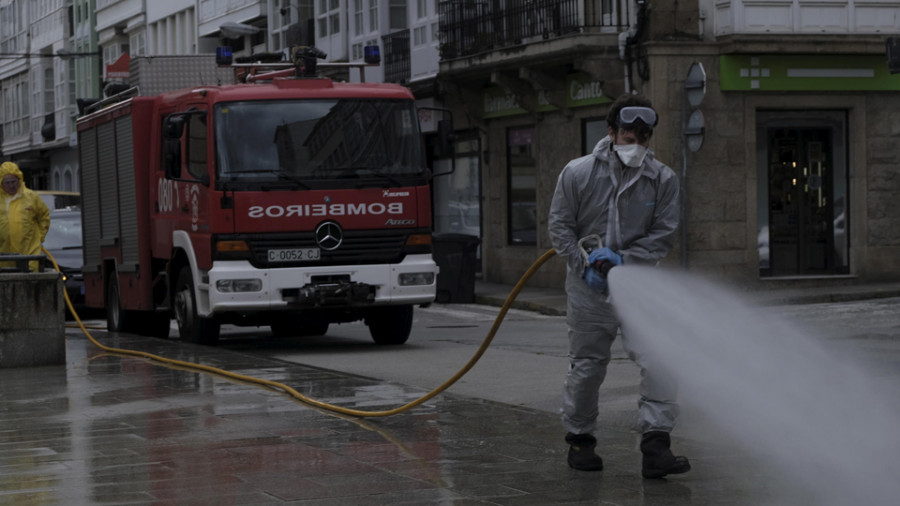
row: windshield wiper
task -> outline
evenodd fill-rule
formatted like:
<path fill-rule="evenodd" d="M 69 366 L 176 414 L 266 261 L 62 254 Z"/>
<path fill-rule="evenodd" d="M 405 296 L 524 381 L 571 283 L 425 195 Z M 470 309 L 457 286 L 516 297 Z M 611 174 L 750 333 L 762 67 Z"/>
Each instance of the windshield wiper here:
<path fill-rule="evenodd" d="M 299 185 L 304 189 L 308 190 L 310 189 L 309 185 L 302 180 L 297 176 L 288 173 L 277 171 L 269 171 L 277 175 L 279 179 L 291 181 Z"/>
<path fill-rule="evenodd" d="M 228 176 L 254 174 L 260 174 L 275 175 L 279 181 L 287 181 L 295 184 L 306 190 L 310 189 L 309 185 L 298 177 L 287 173 L 269 169 L 263 170 L 252 170 L 230 171 L 224 175 Z M 263 186 L 263 190 L 272 189 L 273 182 L 269 181 L 252 179 L 248 180 L 240 179 L 230 179 L 223 182 L 226 189 L 238 188 L 245 185 L 258 185 Z"/>
<path fill-rule="evenodd" d="M 403 182 L 393 175 L 386 173 L 380 171 L 376 169 L 368 168 L 364 170 L 368 173 L 365 175 L 357 175 L 362 179 L 366 178 L 367 176 L 372 175 L 388 181 L 389 184 L 385 185 L 385 187 L 396 186 L 404 186 Z M 367 185 L 361 183 L 357 185 L 357 188 L 363 187 Z"/>

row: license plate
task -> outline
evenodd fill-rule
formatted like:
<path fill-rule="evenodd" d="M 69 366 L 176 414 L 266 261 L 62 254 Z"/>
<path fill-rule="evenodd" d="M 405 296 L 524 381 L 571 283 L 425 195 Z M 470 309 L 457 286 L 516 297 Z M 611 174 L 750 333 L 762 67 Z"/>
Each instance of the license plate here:
<path fill-rule="evenodd" d="M 320 257 L 320 249 L 316 248 L 297 248 L 293 249 L 272 249 L 268 250 L 268 262 L 286 262 L 303 261 L 318 260 Z"/>

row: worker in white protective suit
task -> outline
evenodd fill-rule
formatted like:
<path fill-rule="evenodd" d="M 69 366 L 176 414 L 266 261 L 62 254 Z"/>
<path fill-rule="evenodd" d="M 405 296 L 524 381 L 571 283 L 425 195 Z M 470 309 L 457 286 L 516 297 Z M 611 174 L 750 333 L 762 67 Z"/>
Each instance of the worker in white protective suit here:
<path fill-rule="evenodd" d="M 603 469 L 602 458 L 595 453 L 596 439 L 593 435 L 598 417 L 599 388 L 604 380 L 613 342 L 621 325 L 611 304 L 605 274 L 617 265 L 654 265 L 671 250 L 680 215 L 678 178 L 672 169 L 655 159 L 648 145 L 658 118 L 649 100 L 636 95 L 624 95 L 612 104 L 607 117 L 608 135 L 595 146 L 592 154 L 570 161 L 560 174 L 550 208 L 549 231 L 554 250 L 567 260 L 566 292 L 570 366 L 565 381 L 561 413 L 569 449 L 567 463 L 574 469 L 594 471 Z M 660 478 L 667 475 L 687 472 L 690 468 L 688 459 L 671 453 L 669 436 L 678 413 L 675 382 L 654 364 L 652 354 L 640 349 L 623 334 L 623 343 L 630 356 L 641 368 L 638 426 L 641 433 L 642 475 L 647 478 Z M 579 239 L 597 234 L 603 245 L 592 250 L 588 258 L 582 254 Z"/>

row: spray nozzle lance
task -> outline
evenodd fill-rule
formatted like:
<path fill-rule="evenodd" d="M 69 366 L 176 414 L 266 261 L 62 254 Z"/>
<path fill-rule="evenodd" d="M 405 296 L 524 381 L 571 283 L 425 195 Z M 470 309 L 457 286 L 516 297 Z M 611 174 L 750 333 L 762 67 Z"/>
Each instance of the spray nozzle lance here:
<path fill-rule="evenodd" d="M 603 276 L 606 277 L 610 269 L 616 265 L 608 260 L 601 260 L 591 263 L 589 257 L 590 253 L 595 250 L 603 247 L 603 243 L 601 237 L 596 234 L 591 234 L 580 239 L 578 242 L 579 249 L 586 263 Z"/>
<path fill-rule="evenodd" d="M 591 265 L 591 267 L 603 275 L 606 276 L 610 270 L 615 264 L 607 260 L 598 261 L 591 264 L 589 257 L 590 253 L 595 250 L 603 247 L 603 243 L 601 237 L 596 234 L 591 234 L 580 239 L 578 242 L 579 249 L 586 263 Z"/>

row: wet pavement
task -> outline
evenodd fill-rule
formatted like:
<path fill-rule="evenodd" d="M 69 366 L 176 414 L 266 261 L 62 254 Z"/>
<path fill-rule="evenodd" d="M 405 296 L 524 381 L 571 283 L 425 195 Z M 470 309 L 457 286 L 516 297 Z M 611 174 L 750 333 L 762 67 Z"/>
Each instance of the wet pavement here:
<path fill-rule="evenodd" d="M 325 505 L 360 504 L 487 504 L 516 505 L 589 504 L 653 505 L 710 504 L 776 504 L 770 482 L 744 463 L 729 458 L 729 451 L 675 438 L 678 449 L 691 456 L 695 471 L 669 480 L 642 480 L 636 433 L 603 427 L 598 434 L 607 469 L 600 473 L 577 472 L 567 468 L 557 415 L 445 393 L 406 413 L 384 418 L 351 418 L 313 408 L 276 391 L 212 375 L 162 365 L 142 359 L 109 354 L 92 345 L 76 328 L 67 330 L 67 366 L 0 370 L 0 504 L 51 505 L 132 504 L 302 504 Z M 108 346 L 141 350 L 169 358 L 201 363 L 284 383 L 320 400 L 362 410 L 390 409 L 423 395 L 425 390 L 247 355 L 239 352 L 154 339 L 95 332 L 96 338 Z"/>
<path fill-rule="evenodd" d="M 673 436 L 675 450 L 692 458 L 692 472 L 665 480 L 642 480 L 637 433 L 617 427 L 600 427 L 597 434 L 606 469 L 599 474 L 574 471 L 565 466 L 565 447 L 556 414 L 446 392 L 405 413 L 385 418 L 353 418 L 313 408 L 275 390 L 136 358 L 106 353 L 89 342 L 78 329 L 67 329 L 67 365 L 0 370 L 0 504 L 32 505 L 169 504 L 253 505 L 258 504 L 351 505 L 409 504 L 586 505 L 726 505 L 813 504 L 812 499 L 733 448 L 696 437 Z M 367 410 L 391 409 L 422 396 L 423 389 L 260 357 L 233 350 L 95 331 L 94 336 L 107 346 L 138 350 L 284 383 L 313 398 L 351 408 Z M 531 292 L 532 299 L 559 295 Z"/>

